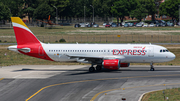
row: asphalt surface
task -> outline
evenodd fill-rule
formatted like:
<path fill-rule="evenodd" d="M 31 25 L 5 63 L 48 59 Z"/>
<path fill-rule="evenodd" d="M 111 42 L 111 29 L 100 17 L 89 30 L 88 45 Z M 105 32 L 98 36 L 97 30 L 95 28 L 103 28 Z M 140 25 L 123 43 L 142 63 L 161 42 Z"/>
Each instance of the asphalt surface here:
<path fill-rule="evenodd" d="M 73 66 L 44 65 L 40 66 L 36 65 L 25 65 L 21 66 L 0 67 L 0 101 L 60 101 L 123 101 L 120 99 L 124 98 L 128 101 L 138 101 L 142 94 L 146 92 L 157 90 L 173 88 L 180 87 L 180 66 L 154 66 L 156 71 L 149 71 L 150 67 L 148 66 L 131 66 L 127 68 L 122 68 L 117 71 L 112 71 L 103 69 L 101 72 L 96 72 L 92 73 L 88 72 L 88 66 L 79 65 Z"/>

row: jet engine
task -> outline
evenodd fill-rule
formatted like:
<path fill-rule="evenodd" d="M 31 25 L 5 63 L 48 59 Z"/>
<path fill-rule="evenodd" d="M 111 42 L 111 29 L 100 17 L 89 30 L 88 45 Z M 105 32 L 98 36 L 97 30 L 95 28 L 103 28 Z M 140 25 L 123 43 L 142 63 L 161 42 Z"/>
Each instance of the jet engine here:
<path fill-rule="evenodd" d="M 118 70 L 120 66 L 120 61 L 118 59 L 115 59 L 111 60 L 104 60 L 102 64 L 104 67 L 104 68 L 114 70 Z"/>

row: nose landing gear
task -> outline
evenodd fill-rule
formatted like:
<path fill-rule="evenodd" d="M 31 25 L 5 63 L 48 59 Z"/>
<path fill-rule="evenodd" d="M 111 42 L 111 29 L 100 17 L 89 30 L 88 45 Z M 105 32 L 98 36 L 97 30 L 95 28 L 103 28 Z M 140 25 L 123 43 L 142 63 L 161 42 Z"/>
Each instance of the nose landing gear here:
<path fill-rule="evenodd" d="M 154 71 L 155 70 L 153 66 L 153 63 L 150 63 L 151 69 L 150 67 L 150 71 Z"/>

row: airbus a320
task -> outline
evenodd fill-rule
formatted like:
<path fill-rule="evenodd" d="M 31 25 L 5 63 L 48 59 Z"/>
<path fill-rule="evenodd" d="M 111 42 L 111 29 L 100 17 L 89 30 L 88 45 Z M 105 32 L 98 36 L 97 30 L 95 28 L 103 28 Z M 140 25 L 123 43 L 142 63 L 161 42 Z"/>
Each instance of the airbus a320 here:
<path fill-rule="evenodd" d="M 132 63 L 150 63 L 150 71 L 154 71 L 153 63 L 167 62 L 175 59 L 175 55 L 164 47 L 156 45 L 150 44 L 77 44 L 79 43 L 73 44 L 47 44 L 43 43 L 39 40 L 37 38 L 25 24 L 19 17 L 11 17 L 12 22 L 14 31 L 16 37 L 17 45 L 11 46 L 8 47 L 8 49 L 16 52 L 24 54 L 30 56 L 47 60 L 54 61 L 66 61 L 70 62 L 72 61 L 84 63 L 89 63 L 92 65 L 89 69 L 90 72 L 94 72 L 95 70 L 99 71 L 103 68 L 109 69 L 112 70 L 117 70 L 121 67 L 127 67 Z"/>

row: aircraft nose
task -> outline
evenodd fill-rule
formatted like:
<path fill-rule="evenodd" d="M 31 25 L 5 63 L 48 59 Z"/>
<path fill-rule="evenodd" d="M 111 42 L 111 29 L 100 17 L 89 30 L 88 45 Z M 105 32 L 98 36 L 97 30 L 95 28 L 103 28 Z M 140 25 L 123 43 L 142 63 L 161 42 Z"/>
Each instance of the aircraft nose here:
<path fill-rule="evenodd" d="M 174 60 L 176 56 L 174 55 L 176 54 L 170 53 L 168 57 L 170 60 Z"/>

